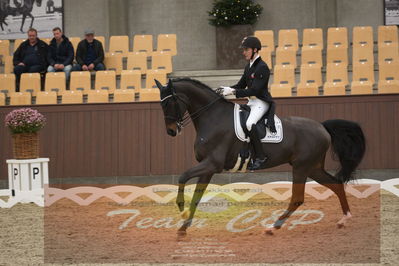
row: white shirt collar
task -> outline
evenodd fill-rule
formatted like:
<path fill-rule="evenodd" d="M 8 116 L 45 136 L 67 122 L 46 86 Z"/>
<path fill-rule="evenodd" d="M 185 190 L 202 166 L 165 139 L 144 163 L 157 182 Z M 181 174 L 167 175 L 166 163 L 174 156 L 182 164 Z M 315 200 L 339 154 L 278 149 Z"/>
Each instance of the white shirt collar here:
<path fill-rule="evenodd" d="M 260 57 L 259 54 L 257 56 L 252 59 L 254 60 L 250 60 L 250 66 L 251 68 L 253 64 L 256 60 L 257 59 Z"/>

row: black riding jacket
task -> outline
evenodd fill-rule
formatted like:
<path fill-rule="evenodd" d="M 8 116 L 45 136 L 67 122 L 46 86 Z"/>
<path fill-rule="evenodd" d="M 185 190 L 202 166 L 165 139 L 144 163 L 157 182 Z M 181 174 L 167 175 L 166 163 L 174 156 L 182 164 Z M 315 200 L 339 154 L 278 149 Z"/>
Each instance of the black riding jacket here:
<path fill-rule="evenodd" d="M 270 75 L 270 70 L 266 63 L 259 56 L 252 65 L 250 68 L 250 63 L 247 64 L 245 68 L 244 73 L 239 81 L 236 85 L 232 86 L 236 91 L 236 97 L 238 98 L 254 96 L 264 101 L 269 103 L 273 102 L 272 97 L 268 90 L 268 83 Z"/>

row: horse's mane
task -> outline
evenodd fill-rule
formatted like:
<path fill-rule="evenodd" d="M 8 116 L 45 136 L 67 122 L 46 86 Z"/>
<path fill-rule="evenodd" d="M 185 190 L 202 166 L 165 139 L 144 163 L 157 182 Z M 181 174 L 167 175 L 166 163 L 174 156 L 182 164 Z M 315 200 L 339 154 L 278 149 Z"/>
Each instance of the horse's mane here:
<path fill-rule="evenodd" d="M 178 82 L 186 82 L 193 83 L 197 85 L 203 89 L 209 91 L 216 96 L 221 98 L 225 101 L 227 102 L 227 100 L 226 100 L 218 94 L 211 88 L 207 85 L 203 83 L 202 82 L 195 79 L 187 78 L 177 78 L 172 80 L 173 83 Z"/>

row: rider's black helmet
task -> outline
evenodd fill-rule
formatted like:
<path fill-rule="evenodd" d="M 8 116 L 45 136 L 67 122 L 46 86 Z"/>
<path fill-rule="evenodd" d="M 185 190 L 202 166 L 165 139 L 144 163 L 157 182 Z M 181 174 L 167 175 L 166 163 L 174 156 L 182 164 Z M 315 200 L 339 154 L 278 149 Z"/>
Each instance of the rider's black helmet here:
<path fill-rule="evenodd" d="M 261 48 L 261 43 L 259 39 L 257 37 L 253 36 L 249 36 L 244 38 L 239 48 L 253 48 L 251 49 L 257 48 L 257 50 L 260 50 Z"/>

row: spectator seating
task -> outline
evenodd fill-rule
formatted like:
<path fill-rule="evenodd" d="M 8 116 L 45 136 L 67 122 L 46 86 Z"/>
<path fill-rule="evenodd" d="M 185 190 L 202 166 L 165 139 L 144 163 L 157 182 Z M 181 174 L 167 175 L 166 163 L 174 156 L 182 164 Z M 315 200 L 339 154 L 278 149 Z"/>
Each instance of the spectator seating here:
<path fill-rule="evenodd" d="M 74 91 L 77 90 L 83 91 L 86 92 L 90 90 L 91 88 L 91 77 L 90 72 L 86 71 L 81 71 L 83 72 L 71 72 L 70 83 L 70 90 Z"/>
<path fill-rule="evenodd" d="M 65 73 L 63 72 L 49 72 L 46 74 L 45 85 L 45 91 L 49 92 L 52 91 L 56 92 L 57 93 L 61 93 L 61 92 L 66 90 L 66 82 Z"/>
<path fill-rule="evenodd" d="M 164 69 L 167 74 L 172 73 L 173 69 L 172 64 L 172 57 L 170 53 L 162 51 L 160 52 L 157 51 L 152 53 L 152 69 Z"/>
<path fill-rule="evenodd" d="M 95 89 L 97 90 L 92 90 L 88 91 L 87 96 L 87 103 L 108 103 L 109 101 L 109 94 L 107 90 L 99 89 Z"/>
<path fill-rule="evenodd" d="M 121 36 L 112 36 L 110 37 L 109 46 L 109 50 L 108 48 L 109 53 L 121 53 L 123 57 L 126 57 L 128 55 L 129 51 L 129 37 L 125 35 Z"/>
<path fill-rule="evenodd" d="M 133 38 L 133 52 L 143 52 L 147 53 L 148 56 L 151 56 L 153 51 L 153 36 L 151 35 L 135 35 Z"/>
<path fill-rule="evenodd" d="M 14 74 L 0 74 L 0 93 L 3 92 L 7 93 L 11 92 L 15 92 L 15 79 L 16 79 Z"/>
<path fill-rule="evenodd" d="M 39 73 L 24 73 L 21 75 L 20 86 L 20 91 L 23 92 L 30 92 L 32 96 L 36 96 L 36 93 L 40 91 L 41 89 L 41 78 Z"/>
<path fill-rule="evenodd" d="M 115 71 L 98 71 L 96 72 L 95 83 L 95 90 L 106 90 L 108 94 L 109 93 L 113 93 L 115 91 L 116 87 L 116 75 Z"/>
<path fill-rule="evenodd" d="M 262 49 L 261 50 L 265 51 L 267 50 L 274 53 L 275 49 L 274 32 L 271 30 L 262 30 L 260 31 L 255 31 L 254 35 L 260 40 L 262 45 Z"/>
<path fill-rule="evenodd" d="M 300 96 L 318 96 L 319 94 L 319 88 L 322 84 L 321 67 L 321 65 L 315 64 L 310 64 L 306 65 L 302 65 L 301 67 L 300 82 L 297 87 L 297 95 Z"/>
<path fill-rule="evenodd" d="M 74 52 L 76 56 L 76 51 L 79 43 L 81 40 L 81 38 L 79 37 L 69 37 L 69 40 L 72 44 L 74 48 Z"/>
<path fill-rule="evenodd" d="M 77 91 L 73 90 L 68 90 L 70 91 L 63 91 L 62 94 L 61 103 L 64 104 L 79 104 L 83 103 L 83 95 L 82 91 L 78 90 Z"/>
<path fill-rule="evenodd" d="M 278 47 L 281 48 L 292 49 L 296 51 L 297 51 L 299 46 L 298 41 L 298 31 L 295 29 L 281 29 L 283 30 L 279 30 L 278 37 Z"/>
<path fill-rule="evenodd" d="M 141 71 L 142 74 L 146 74 L 147 70 L 147 53 L 139 52 L 132 52 L 134 53 L 129 53 L 127 57 L 127 70 L 137 70 Z"/>
<path fill-rule="evenodd" d="M 346 48 L 347 50 L 348 46 L 348 32 L 346 27 L 330 27 L 332 28 L 328 28 L 327 37 L 327 47 Z"/>
<path fill-rule="evenodd" d="M 43 104 L 57 104 L 57 93 L 54 91 L 39 91 L 41 92 L 37 92 L 36 99 L 36 104 L 40 105 Z"/>
<path fill-rule="evenodd" d="M 11 56 L 6 56 L 3 58 L 4 68 L 4 74 L 9 74 L 13 73 L 13 67 L 14 69 L 13 62 L 13 57 Z"/>
<path fill-rule="evenodd" d="M 157 37 L 157 51 L 160 52 L 169 52 L 171 56 L 173 56 L 177 55 L 177 39 L 176 34 L 159 34 Z"/>
<path fill-rule="evenodd" d="M 0 106 L 5 106 L 6 104 L 6 99 L 5 94 L 0 92 Z"/>
<path fill-rule="evenodd" d="M 21 43 L 25 41 L 27 39 L 15 39 L 14 41 L 13 52 L 15 52 L 17 50 Z"/>
<path fill-rule="evenodd" d="M 372 49 L 373 49 L 374 42 L 373 37 L 373 28 L 369 26 L 358 26 L 353 28 L 353 36 L 352 40 L 354 49 L 355 48 L 362 47 L 368 47 Z"/>
<path fill-rule="evenodd" d="M 145 89 L 141 90 L 139 97 L 141 102 L 152 101 L 160 101 L 160 92 L 158 88 L 154 88 L 152 89 Z"/>
<path fill-rule="evenodd" d="M 295 85 L 295 69 L 293 65 L 276 65 L 274 68 L 274 78 L 273 83 L 270 88 L 271 90 L 271 94 L 274 96 L 280 96 L 284 97 L 293 95 L 292 94 L 292 89 Z"/>
<path fill-rule="evenodd" d="M 141 72 L 138 70 L 123 70 L 121 74 L 120 87 L 120 89 L 125 89 L 123 90 L 130 89 L 134 89 L 134 91 L 138 92 L 141 88 Z"/>
<path fill-rule="evenodd" d="M 31 105 L 31 94 L 28 92 L 12 92 L 7 95 L 10 97 L 10 105 Z"/>
<path fill-rule="evenodd" d="M 4 59 L 5 57 L 10 55 L 10 41 L 8 40 L 0 40 L 0 52 L 1 62 L 4 62 Z"/>
<path fill-rule="evenodd" d="M 295 67 L 297 66 L 296 57 L 296 50 L 293 49 L 288 47 L 278 47 L 276 51 L 276 65 L 291 65 Z"/>
<path fill-rule="evenodd" d="M 271 71 L 272 67 L 273 69 L 272 57 L 272 53 L 271 55 L 272 51 L 271 50 L 267 48 L 265 49 L 262 48 L 259 53 L 261 57 L 263 60 L 264 61 L 265 61 Z"/>
<path fill-rule="evenodd" d="M 303 30 L 303 40 L 302 42 L 303 48 L 318 48 L 322 50 L 323 50 L 323 36 L 322 29 L 320 28 L 308 28 Z"/>
<path fill-rule="evenodd" d="M 324 95 L 345 95 L 346 86 L 348 85 L 348 79 L 347 66 L 344 64 L 335 63 L 334 63 L 327 64 L 326 82 L 324 84 L 324 89 L 323 87 Z"/>
<path fill-rule="evenodd" d="M 123 102 L 134 102 L 135 100 L 135 90 L 129 89 L 118 89 L 114 91 L 114 102 L 122 103 Z"/>
<path fill-rule="evenodd" d="M 157 87 L 154 80 L 155 79 L 157 79 L 161 84 L 165 84 L 167 83 L 166 72 L 165 70 L 157 69 L 153 70 L 153 69 L 147 71 L 146 80 L 146 89 L 158 88 Z"/>
<path fill-rule="evenodd" d="M 116 75 L 120 75 L 122 70 L 123 70 L 123 57 L 121 53 L 108 53 L 105 55 L 105 59 L 104 62 L 107 68 L 107 70 L 110 70 L 115 71 Z"/>

